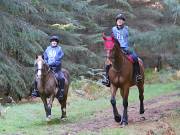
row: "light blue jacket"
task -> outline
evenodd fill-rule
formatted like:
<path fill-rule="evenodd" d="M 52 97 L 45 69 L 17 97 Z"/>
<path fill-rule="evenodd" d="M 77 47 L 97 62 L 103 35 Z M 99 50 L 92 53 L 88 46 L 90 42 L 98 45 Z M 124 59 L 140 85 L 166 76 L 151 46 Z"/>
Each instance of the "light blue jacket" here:
<path fill-rule="evenodd" d="M 46 63 L 50 66 L 55 67 L 57 67 L 61 65 L 61 59 L 63 58 L 64 54 L 64 53 L 61 48 L 60 46 L 56 46 L 54 47 L 50 45 L 51 46 L 48 46 L 44 53 L 44 59 Z"/>
<path fill-rule="evenodd" d="M 130 49 L 129 48 L 128 39 L 129 34 L 128 31 L 128 26 L 124 26 L 123 28 L 117 28 L 117 26 L 115 26 L 112 28 L 112 32 L 114 36 L 114 38 L 118 40 L 121 46 L 120 47 L 126 50 Z"/>

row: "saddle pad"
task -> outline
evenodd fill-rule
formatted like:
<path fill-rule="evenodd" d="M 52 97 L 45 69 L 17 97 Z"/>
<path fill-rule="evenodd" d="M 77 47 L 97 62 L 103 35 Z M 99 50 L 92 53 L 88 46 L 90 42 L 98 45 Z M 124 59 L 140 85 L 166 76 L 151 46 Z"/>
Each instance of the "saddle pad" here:
<path fill-rule="evenodd" d="M 134 62 L 133 57 L 130 55 L 126 55 L 126 56 L 131 63 L 133 64 Z M 143 65 L 143 61 L 139 58 L 138 57 L 138 61 L 140 65 Z"/>

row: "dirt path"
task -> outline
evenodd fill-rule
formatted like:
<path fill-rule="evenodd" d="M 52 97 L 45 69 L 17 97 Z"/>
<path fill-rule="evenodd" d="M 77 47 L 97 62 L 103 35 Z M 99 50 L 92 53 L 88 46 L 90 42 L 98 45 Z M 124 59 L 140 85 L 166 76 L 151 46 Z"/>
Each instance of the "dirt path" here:
<path fill-rule="evenodd" d="M 139 104 L 134 104 L 130 103 L 128 110 L 129 122 L 128 128 L 132 127 L 136 129 L 137 126 L 139 128 L 136 130 L 140 130 L 140 133 L 150 135 L 156 134 L 154 132 L 160 129 L 165 130 L 161 132 L 165 135 L 175 135 L 175 132 L 171 126 L 168 122 L 170 116 L 175 115 L 179 115 L 176 117 L 180 118 L 180 112 L 178 111 L 178 113 L 174 114 L 172 113 L 176 111 L 174 110 L 180 110 L 180 93 L 176 93 L 168 95 L 167 95 L 155 98 L 156 99 L 145 101 L 145 114 L 141 115 L 139 113 Z M 110 107 L 109 109 L 101 111 L 93 115 L 93 118 L 91 119 L 78 122 L 79 123 L 67 124 L 65 125 L 65 129 L 67 129 L 66 135 L 74 135 L 80 132 L 86 131 L 95 132 L 99 133 L 101 129 L 106 128 L 120 128 L 120 124 L 115 122 L 113 118 L 112 110 Z M 122 110 L 122 107 L 119 109 Z M 121 110 L 120 113 L 122 114 Z M 142 133 L 141 131 L 142 128 Z"/>

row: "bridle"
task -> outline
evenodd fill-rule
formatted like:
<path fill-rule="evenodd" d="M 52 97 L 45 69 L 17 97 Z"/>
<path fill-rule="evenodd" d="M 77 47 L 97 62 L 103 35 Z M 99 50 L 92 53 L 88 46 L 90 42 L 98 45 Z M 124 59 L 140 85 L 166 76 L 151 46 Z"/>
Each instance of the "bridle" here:
<path fill-rule="evenodd" d="M 112 56 L 113 50 L 114 46 L 115 48 L 115 44 L 116 40 L 115 42 L 116 39 L 114 39 L 113 35 L 109 36 L 107 36 L 103 33 L 104 47 L 104 48 L 106 52 L 106 59 L 107 57 L 106 61 L 111 61 L 111 65 L 112 63 L 113 58 L 114 60 L 114 56 Z M 114 67 L 111 68 L 116 72 L 121 72 L 121 70 L 118 70 L 114 69 Z M 123 63 L 124 61 L 124 56 L 123 58 Z"/>
<path fill-rule="evenodd" d="M 111 55 L 112 51 L 113 47 L 114 49 L 114 38 L 111 34 L 111 36 L 106 36 L 103 32 L 102 36 L 104 41 L 104 48 L 106 52 L 106 57 L 107 59 L 111 59 L 112 57 Z"/>
<path fill-rule="evenodd" d="M 36 65 L 37 66 L 36 73 L 36 78 L 39 79 L 41 78 L 42 74 L 43 66 L 45 63 L 43 60 L 39 61 L 43 63 L 39 63 L 41 64 L 41 67 L 37 61 Z M 49 74 L 47 73 L 51 70 L 49 66 L 47 64 L 48 68 L 48 70 L 45 74 L 44 72 L 44 75 Z"/>

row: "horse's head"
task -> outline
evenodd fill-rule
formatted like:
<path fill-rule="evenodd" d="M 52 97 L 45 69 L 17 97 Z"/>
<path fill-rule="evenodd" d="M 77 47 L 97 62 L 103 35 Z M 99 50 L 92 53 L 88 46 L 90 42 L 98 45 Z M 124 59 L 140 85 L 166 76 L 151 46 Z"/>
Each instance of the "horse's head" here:
<path fill-rule="evenodd" d="M 106 63 L 109 64 L 115 63 L 116 60 L 116 63 L 120 63 L 118 62 L 123 59 L 120 58 L 122 58 L 122 54 L 124 53 L 121 53 L 122 51 L 120 47 L 120 45 L 117 39 L 114 38 L 112 34 L 111 36 L 106 36 L 103 32 L 104 46 L 104 47 L 106 51 L 106 56 L 107 58 Z"/>
<path fill-rule="evenodd" d="M 47 66 L 45 62 L 44 63 L 43 55 L 37 55 L 36 58 L 35 62 L 35 66 L 37 73 L 36 72 L 37 78 L 41 78 L 41 76 L 45 73 L 46 73 L 48 67 Z"/>
<path fill-rule="evenodd" d="M 112 50 L 114 47 L 114 38 L 111 34 L 111 36 L 107 36 L 103 33 L 104 47 L 106 51 L 106 55 L 108 59 L 111 57 Z"/>

